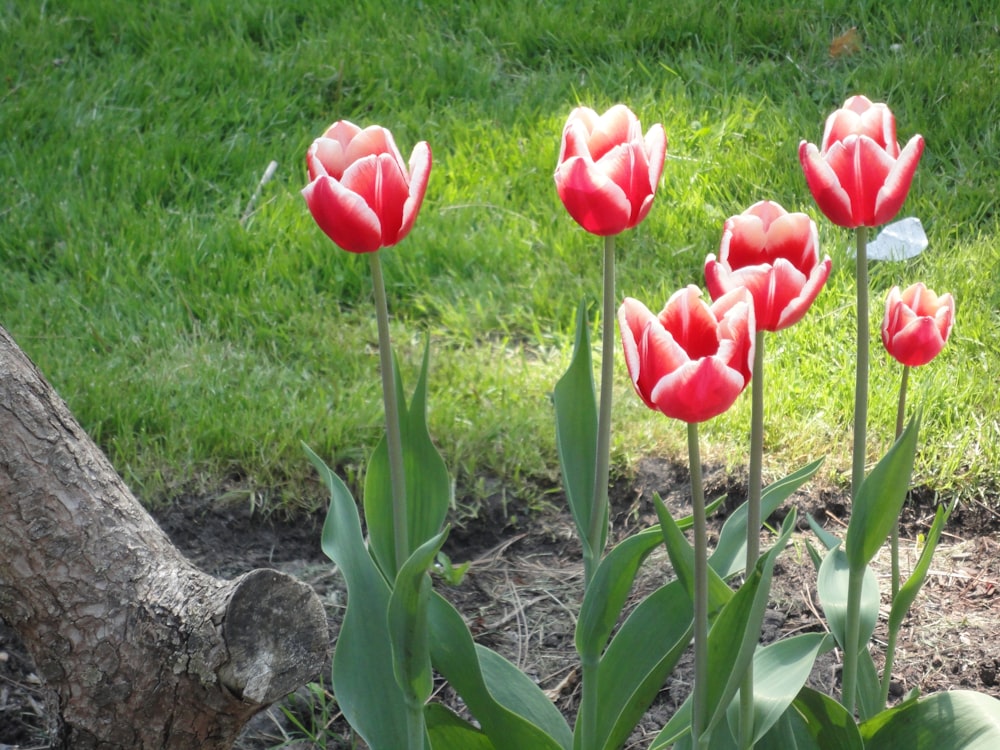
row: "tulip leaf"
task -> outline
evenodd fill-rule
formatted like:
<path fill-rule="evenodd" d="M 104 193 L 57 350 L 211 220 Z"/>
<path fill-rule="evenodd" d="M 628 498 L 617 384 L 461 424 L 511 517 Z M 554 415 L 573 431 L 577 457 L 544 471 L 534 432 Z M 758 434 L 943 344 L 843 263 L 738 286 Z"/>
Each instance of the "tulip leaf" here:
<path fill-rule="evenodd" d="M 964 750 L 994 750 L 1000 746 L 1000 701 L 986 694 L 963 690 L 936 693 L 882 712 L 861 725 L 860 732 L 864 739 L 865 750 L 896 750 L 900 748 L 960 748 Z"/>
<path fill-rule="evenodd" d="M 705 731 L 710 733 L 725 715 L 730 702 L 737 691 L 758 644 L 764 615 L 768 601 L 774 564 L 795 527 L 796 513 L 794 508 L 786 517 L 776 543 L 759 561 L 744 583 L 719 614 L 709 633 L 708 640 L 708 664 L 707 673 L 711 675 L 706 696 L 706 704 L 709 715 Z"/>
<path fill-rule="evenodd" d="M 598 667 L 598 693 L 597 740 L 595 746 L 601 750 L 615 750 L 622 747 L 651 704 L 690 643 L 693 614 L 691 598 L 680 582 L 675 580 L 661 587 L 641 601 L 626 619 L 611 641 Z"/>
<path fill-rule="evenodd" d="M 428 570 L 447 535 L 447 531 L 443 531 L 416 549 L 403 565 L 396 577 L 388 607 L 388 620 L 396 679 L 407 701 L 413 706 L 422 706 L 431 695 L 433 688 L 433 679 L 430 656 L 427 611 L 432 586 Z"/>
<path fill-rule="evenodd" d="M 832 646 L 831 638 L 825 633 L 808 633 L 779 640 L 767 646 L 758 648 L 753 659 L 754 689 L 754 709 L 753 742 L 758 741 L 773 727 L 795 699 L 807 680 L 817 657 L 828 641 Z M 731 731 L 736 734 L 739 724 L 739 699 L 733 699 L 727 711 Z"/>
<path fill-rule="evenodd" d="M 884 708 L 881 696 L 881 681 L 870 650 L 863 647 L 859 652 L 858 657 L 857 704 L 858 714 L 862 721 L 874 716 Z"/>
<path fill-rule="evenodd" d="M 339 707 L 350 724 L 373 750 L 395 750 L 407 746 L 406 701 L 395 677 L 387 616 L 390 599 L 390 588 L 366 548 L 355 501 L 346 486 L 313 451 L 305 447 L 308 456 L 331 493 L 331 502 L 322 532 L 321 544 L 324 552 L 339 568 L 346 582 L 348 600 L 333 660 L 332 684 Z"/>
<path fill-rule="evenodd" d="M 845 643 L 846 633 L 846 620 L 850 572 L 846 553 L 840 546 L 827 552 L 820 567 L 817 579 L 817 589 L 827 622 L 838 643 L 843 647 Z M 864 570 L 861 592 L 860 621 L 860 644 L 867 643 L 873 633 L 877 619 L 880 600 L 877 580 L 873 571 L 867 565 Z"/>
<path fill-rule="evenodd" d="M 425 707 L 424 714 L 431 750 L 495 750 L 494 746 L 482 731 L 455 714 L 441 704 L 433 703 Z"/>
<path fill-rule="evenodd" d="M 936 509 L 935 517 L 915 566 L 907 580 L 899 590 L 892 603 L 888 623 L 889 631 L 898 631 L 906 614 L 916 597 L 923 583 L 930 566 L 933 555 L 941 535 L 944 525 L 947 521 L 954 507 L 954 502 L 949 506 L 941 505 Z"/>
<path fill-rule="evenodd" d="M 658 494 L 654 493 L 653 503 L 660 521 L 663 538 L 675 573 L 693 600 L 694 590 L 695 551 L 674 520 Z M 708 572 L 709 596 L 708 612 L 711 619 L 728 602 L 733 598 L 733 591 L 710 566 Z"/>
<path fill-rule="evenodd" d="M 811 529 L 819 540 L 828 551 L 842 544 L 842 540 L 838 537 L 830 532 L 826 531 L 811 514 L 807 514 L 808 523 Z"/>
<path fill-rule="evenodd" d="M 727 724 L 720 727 L 718 739 L 713 732 L 726 713 L 729 705 L 735 696 L 748 666 L 754 656 L 768 599 L 774 564 L 795 527 L 796 514 L 794 508 L 786 517 L 776 543 L 758 562 L 743 584 L 719 614 L 708 635 L 708 664 L 707 673 L 710 677 L 707 690 L 706 703 L 709 716 L 705 731 L 706 735 L 712 732 L 713 748 L 717 740 L 722 748 L 726 746 L 725 736 L 731 735 Z M 676 743 L 675 747 L 683 747 L 690 739 L 690 702 L 686 701 L 650 744 L 650 750 L 658 750 Z"/>
<path fill-rule="evenodd" d="M 600 562 L 587 588 L 577 621 L 575 635 L 577 652 L 583 657 L 597 658 L 603 650 L 619 618 L 639 568 L 651 551 L 662 543 L 662 534 L 658 528 L 650 528 L 629 537 L 614 547 Z"/>
<path fill-rule="evenodd" d="M 747 505 L 744 503 L 731 513 L 722 528 L 717 545 L 709 560 L 711 567 L 724 579 L 728 579 L 744 570 L 746 561 L 747 515 Z M 777 510 L 781 503 L 813 476 L 818 470 L 824 459 L 820 458 L 768 486 L 761 492 L 761 518 L 766 519 Z"/>
<path fill-rule="evenodd" d="M 601 550 L 592 550 L 589 538 L 590 520 L 594 495 L 598 424 L 598 412 L 594 381 L 586 300 L 578 308 L 574 351 L 570 366 L 554 387 L 553 398 L 556 420 L 556 440 L 564 487 L 569 505 L 587 561 L 600 555 L 606 542 L 607 518 L 602 526 Z M 606 506 L 602 512 L 609 512 Z"/>
<path fill-rule="evenodd" d="M 408 408 L 403 393 L 403 383 L 394 357 L 393 362 L 393 377 L 399 409 L 400 431 L 403 455 L 407 512 L 407 555 L 440 531 L 452 500 L 452 485 L 445 463 L 430 437 L 426 422 L 427 375 L 429 364 L 429 339 L 425 345 L 419 378 Z M 371 457 L 365 478 L 364 497 L 365 520 L 374 557 L 388 577 L 393 578 L 403 560 L 396 560 L 391 483 L 387 440 L 383 434 Z"/>
<path fill-rule="evenodd" d="M 497 750 L 523 750 L 529 748 L 540 750 L 572 750 L 572 734 L 563 716 L 532 680 L 500 657 L 475 644 L 462 616 L 447 600 L 432 591 L 429 606 L 430 646 L 432 664 L 462 699 Z"/>
<path fill-rule="evenodd" d="M 790 708 L 784 712 L 776 724 L 756 743 L 756 750 L 867 750 L 854 719 L 840 703 L 825 694 L 807 687 L 801 690 Z"/>
<path fill-rule="evenodd" d="M 920 420 L 919 415 L 911 420 L 891 448 L 861 483 L 853 502 L 845 543 L 847 557 L 852 568 L 858 571 L 870 562 L 883 544 L 898 520 L 910 484 Z"/>

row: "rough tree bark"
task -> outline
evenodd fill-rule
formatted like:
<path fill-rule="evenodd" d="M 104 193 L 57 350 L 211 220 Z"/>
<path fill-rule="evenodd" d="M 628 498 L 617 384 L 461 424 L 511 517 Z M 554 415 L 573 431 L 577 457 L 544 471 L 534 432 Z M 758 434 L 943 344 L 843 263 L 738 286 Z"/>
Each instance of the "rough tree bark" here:
<path fill-rule="evenodd" d="M 246 721 L 257 711 L 297 688 L 321 670 L 328 650 L 327 620 L 321 603 L 310 587 L 274 570 L 255 570 L 231 582 L 208 576 L 189 563 L 143 509 L 38 370 L 0 326 L 0 615 L 20 634 L 53 698 L 59 743 L 72 749 L 230 749 Z"/>

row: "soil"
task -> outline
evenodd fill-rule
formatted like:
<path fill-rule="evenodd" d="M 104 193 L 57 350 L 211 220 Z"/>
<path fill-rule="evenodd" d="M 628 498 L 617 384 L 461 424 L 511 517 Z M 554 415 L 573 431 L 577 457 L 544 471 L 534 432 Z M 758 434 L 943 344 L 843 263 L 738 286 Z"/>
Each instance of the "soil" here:
<path fill-rule="evenodd" d="M 495 503 L 487 503 L 479 517 L 453 529 L 445 549 L 453 561 L 472 563 L 462 582 L 455 587 L 436 580 L 436 586 L 465 616 L 477 640 L 505 655 L 539 683 L 567 716 L 573 716 L 580 696 L 573 631 L 583 577 L 580 551 L 568 512 L 557 508 L 532 514 L 498 495 Z M 924 585 L 900 632 L 891 696 L 896 700 L 915 687 L 923 693 L 957 688 L 974 689 L 1000 698 L 1000 649 L 995 626 L 1000 600 L 1000 515 L 983 503 L 974 502 L 955 509 Z M 211 497 L 186 498 L 156 512 L 158 522 L 191 560 L 209 573 L 230 578 L 257 567 L 271 567 L 293 574 L 313 586 L 327 605 L 333 643 L 345 603 L 343 580 L 319 549 L 321 514 L 288 521 L 261 517 L 245 502 L 227 503 Z M 845 530 L 849 504 L 840 490 L 807 485 L 769 520 L 776 525 L 794 504 L 799 510 L 799 530 L 777 563 L 762 641 L 824 628 L 815 586 L 816 576 L 804 542 L 812 537 L 805 520 L 807 512 L 836 534 Z M 257 716 L 243 732 L 236 749 L 365 747 L 351 738 L 320 673 L 317 682 Z M 43 750 L 50 747 L 44 687 L 15 633 L 0 620 L 0 750 Z M 651 499 L 658 492 L 677 517 L 690 514 L 687 469 L 652 457 L 641 462 L 634 477 L 617 482 L 612 491 L 612 543 L 657 522 Z M 689 687 L 690 664 L 683 660 L 625 747 L 644 748 L 684 698 Z M 904 577 L 915 562 L 917 538 L 927 531 L 934 514 L 934 493 L 914 492 L 909 499 L 902 518 L 901 566 Z M 632 595 L 635 602 L 672 576 L 665 553 L 654 553 L 641 570 Z M 745 481 L 717 470 L 705 475 L 707 496 L 745 497 Z M 837 688 L 839 655 L 835 650 L 818 661 L 810 681 L 814 687 L 834 694 Z M 885 642 L 886 604 L 871 647 L 878 667 Z M 885 591 L 890 563 L 886 553 L 873 563 Z M 710 533 L 717 532 L 735 500 L 727 501 L 710 522 Z M 460 701 L 442 684 L 434 698 L 460 710 Z M 325 744 L 308 742 L 302 727 Z M 766 531 L 761 544 L 770 544 Z"/>

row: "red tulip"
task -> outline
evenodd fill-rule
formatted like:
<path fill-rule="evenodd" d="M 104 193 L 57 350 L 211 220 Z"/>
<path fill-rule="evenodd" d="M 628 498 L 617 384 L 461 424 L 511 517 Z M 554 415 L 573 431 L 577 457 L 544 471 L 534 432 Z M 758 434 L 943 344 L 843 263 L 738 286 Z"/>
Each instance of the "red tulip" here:
<path fill-rule="evenodd" d="M 818 254 L 818 238 L 816 224 L 804 213 L 789 213 L 777 203 L 762 200 L 739 215 L 729 218 L 725 223 L 718 260 L 714 254 L 708 255 L 705 265 L 706 284 L 713 300 L 738 287 L 746 287 L 753 296 L 757 330 L 777 331 L 792 325 L 801 319 L 824 285 L 831 271 L 831 260 L 827 255 L 821 263 Z"/>
<path fill-rule="evenodd" d="M 302 191 L 310 211 L 320 228 L 342 249 L 357 253 L 372 252 L 401 241 L 411 229 L 423 200 L 431 166 L 431 152 L 426 142 L 420 142 L 414 148 L 407 167 L 389 131 L 379 126 L 372 126 L 362 129 L 348 121 L 338 121 L 313 142 L 306 155 L 310 182 Z"/>
<path fill-rule="evenodd" d="M 821 149 L 805 141 L 800 142 L 799 156 L 809 188 L 821 210 L 833 223 L 843 227 L 878 226 L 891 220 L 899 211 L 906 197 L 924 147 L 923 137 L 915 134 L 901 152 L 897 142 L 894 116 L 885 104 L 872 102 L 863 96 L 854 96 L 827 118 Z"/>
<path fill-rule="evenodd" d="M 640 223 L 649 212 L 662 172 L 667 144 L 666 136 L 661 124 L 656 124 L 643 136 L 640 122 L 628 107 L 618 104 L 599 116 L 591 108 L 577 107 L 570 115 L 564 128 L 557 169 L 554 176 L 559 196 L 571 216 L 587 231 L 602 236 L 617 234 Z"/>
<path fill-rule="evenodd" d="M 722 296 L 711 305 L 705 303 L 698 288 L 692 285 L 675 293 L 657 317 L 640 302 L 631 298 L 625 299 L 618 312 L 619 323 L 627 367 L 636 390 L 647 406 L 674 418 L 690 423 L 702 422 L 722 413 L 731 406 L 750 381 L 754 354 L 755 325 L 752 298 L 746 289 L 736 289 Z"/>
<path fill-rule="evenodd" d="M 903 364 L 909 366 L 919 366 L 930 362 L 942 349 L 948 338 L 954 322 L 955 303 L 951 294 L 946 293 L 939 297 L 921 283 L 915 283 L 901 293 L 898 286 L 892 288 L 887 296 L 882 328 L 882 341 L 889 354 Z"/>

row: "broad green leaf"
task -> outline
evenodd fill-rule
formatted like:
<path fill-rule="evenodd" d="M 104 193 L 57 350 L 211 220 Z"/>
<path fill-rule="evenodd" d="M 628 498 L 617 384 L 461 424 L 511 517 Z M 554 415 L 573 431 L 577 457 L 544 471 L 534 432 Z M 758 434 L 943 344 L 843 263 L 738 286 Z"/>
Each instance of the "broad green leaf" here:
<path fill-rule="evenodd" d="M 578 619 L 575 636 L 577 649 L 581 656 L 599 656 L 619 618 L 639 568 L 648 554 L 663 541 L 661 528 L 653 527 L 642 531 L 627 538 L 610 551 L 600 562 L 585 595 Z M 678 529 L 688 529 L 694 521 L 688 516 L 676 522 Z M 723 502 L 724 496 L 713 501 L 706 509 L 707 513 L 713 512 Z"/>
<path fill-rule="evenodd" d="M 598 423 L 598 411 L 595 390 L 586 303 L 585 299 L 579 304 L 573 355 L 570 366 L 555 386 L 553 396 L 556 419 L 556 434 L 558 455 L 562 472 L 564 489 L 586 557 L 591 559 L 601 551 L 591 551 L 588 537 L 594 492 Z M 601 542 L 601 550 L 606 542 L 606 521 L 601 528 L 605 530 Z"/>
<path fill-rule="evenodd" d="M 433 688 L 433 678 L 430 659 L 427 615 L 428 603 L 432 588 L 428 570 L 447 535 L 447 531 L 443 531 L 417 549 L 403 565 L 397 575 L 390 597 L 388 612 L 388 620 L 396 679 L 407 701 L 414 706 L 422 706 L 431 695 Z"/>
<path fill-rule="evenodd" d="M 908 579 L 900 589 L 892 603 L 888 623 L 889 631 L 898 631 L 906 614 L 916 597 L 923 583 L 929 568 L 944 525 L 947 521 L 954 506 L 954 502 L 949 506 L 941 505 L 937 508 L 934 521 L 926 537 L 925 543 L 912 572 Z"/>
<path fill-rule="evenodd" d="M 431 750 L 495 750 L 494 746 L 482 731 L 453 713 L 441 704 L 433 703 L 425 707 L 424 714 Z"/>
<path fill-rule="evenodd" d="M 937 693 L 883 712 L 861 725 L 860 731 L 865 741 L 865 750 L 897 750 L 902 749 L 995 750 L 1000 747 L 1000 701 L 987 695 L 972 691 L 957 690 Z"/>
<path fill-rule="evenodd" d="M 584 657 L 598 657 L 603 650 L 619 618 L 639 568 L 651 551 L 661 544 L 663 538 L 659 528 L 650 528 L 628 537 L 609 551 L 597 567 L 585 594 L 576 625 L 575 640 L 578 653 Z"/>
<path fill-rule="evenodd" d="M 867 750 L 853 718 L 842 705 L 829 696 L 809 688 L 803 688 L 790 708 L 786 710 L 774 727 L 757 743 L 756 750 Z"/>
<path fill-rule="evenodd" d="M 339 707 L 350 724 L 373 750 L 396 750 L 407 746 L 406 701 L 395 679 L 387 616 L 391 590 L 366 549 L 355 501 L 344 484 L 313 451 L 305 447 L 308 456 L 331 492 L 331 502 L 322 532 L 321 544 L 324 552 L 339 567 L 347 586 L 348 603 L 333 659 L 332 684 Z"/>
<path fill-rule="evenodd" d="M 601 750 L 616 750 L 623 745 L 651 704 L 690 643 L 693 615 L 691 597 L 679 582 L 674 580 L 658 589 L 641 601 L 626 619 L 610 643 L 598 667 L 598 691 L 597 746 Z"/>
<path fill-rule="evenodd" d="M 827 552 L 819 571 L 817 579 L 817 589 L 827 622 L 838 643 L 843 647 L 846 633 L 846 618 L 850 572 L 846 553 L 841 546 Z M 877 579 L 873 571 L 866 566 L 863 577 L 860 613 L 860 644 L 866 644 L 874 631 L 880 602 Z"/>
<path fill-rule="evenodd" d="M 540 750 L 571 750 L 572 734 L 562 715 L 531 680 L 512 665 L 505 671 L 498 667 L 499 655 L 494 659 L 487 655 L 487 650 L 476 646 L 462 617 L 449 602 L 432 591 L 428 614 L 431 637 L 431 663 L 457 692 L 497 750 L 522 750 L 529 748 Z M 498 681 L 510 680 L 499 695 L 493 692 Z"/>
<path fill-rule="evenodd" d="M 693 600 L 694 592 L 695 551 L 672 517 L 659 495 L 654 493 L 653 501 L 660 523 L 663 538 L 675 573 Z M 709 618 L 714 617 L 724 605 L 733 598 L 733 591 L 710 566 L 708 572 L 709 594 Z"/>
<path fill-rule="evenodd" d="M 691 696 L 686 699 L 660 731 L 649 746 L 649 750 L 660 750 L 672 746 L 677 750 L 683 747 L 690 746 L 692 713 Z"/>
<path fill-rule="evenodd" d="M 477 644 L 476 648 L 481 668 L 487 686 L 498 702 L 527 719 L 542 730 L 559 745 L 567 748 L 572 745 L 572 733 L 562 714 L 540 689 L 535 682 L 509 661 L 494 651 Z"/>
<path fill-rule="evenodd" d="M 727 580 L 745 569 L 747 527 L 747 505 L 743 502 L 727 519 L 722 528 L 716 548 L 709 558 L 710 565 L 722 578 Z M 767 519 L 794 492 L 813 476 L 818 471 L 823 459 L 818 459 L 782 479 L 775 481 L 761 492 L 761 519 Z"/>
<path fill-rule="evenodd" d="M 855 570 L 860 570 L 872 560 L 898 520 L 910 484 L 920 420 L 919 415 L 912 419 L 891 448 L 862 482 L 853 501 L 845 544 L 848 561 Z"/>
<path fill-rule="evenodd" d="M 830 532 L 826 531 L 814 518 L 811 514 L 807 514 L 807 519 L 810 527 L 814 533 L 827 550 L 833 549 L 843 543 L 842 540 L 838 537 Z"/>
<path fill-rule="evenodd" d="M 719 614 L 709 633 L 708 640 L 708 673 L 710 677 L 706 699 L 708 720 L 705 731 L 710 733 L 725 715 L 730 702 L 737 691 L 756 649 L 768 600 L 774 564 L 794 529 L 797 512 L 793 509 L 786 517 L 776 543 L 759 561 L 744 583 Z"/>
<path fill-rule="evenodd" d="M 808 633 L 780 640 L 767 646 L 758 648 L 753 659 L 754 689 L 754 709 L 753 742 L 757 741 L 772 728 L 795 699 L 807 680 L 817 657 L 830 637 L 824 633 Z M 728 716 L 731 731 L 736 735 L 739 724 L 739 698 L 729 703 Z"/>
<path fill-rule="evenodd" d="M 452 499 L 452 485 L 445 463 L 430 437 L 426 422 L 426 398 L 429 361 L 429 340 L 425 346 L 420 374 L 410 404 L 406 405 L 399 368 L 393 359 L 393 371 L 399 411 L 406 491 L 407 517 L 407 555 L 440 531 Z M 392 495 L 387 441 L 383 434 L 371 457 L 365 478 L 364 497 L 365 518 L 372 550 L 378 564 L 391 579 L 404 561 L 396 559 L 393 520 Z"/>
<path fill-rule="evenodd" d="M 872 717 L 881 711 L 884 707 L 881 696 L 881 682 L 878 671 L 874 663 L 870 650 L 866 648 L 862 648 L 859 653 L 858 658 L 857 702 L 858 714 L 862 721 Z"/>

